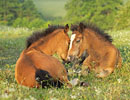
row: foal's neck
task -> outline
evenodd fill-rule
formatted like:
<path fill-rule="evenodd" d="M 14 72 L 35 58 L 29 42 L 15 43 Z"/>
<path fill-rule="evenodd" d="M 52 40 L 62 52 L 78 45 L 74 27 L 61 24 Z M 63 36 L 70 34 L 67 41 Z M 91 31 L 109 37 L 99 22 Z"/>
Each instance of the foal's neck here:
<path fill-rule="evenodd" d="M 58 47 L 58 42 L 59 42 L 57 38 L 57 34 L 59 34 L 55 32 L 46 37 L 41 39 L 41 44 L 40 43 L 39 41 L 40 46 L 39 44 L 37 47 L 37 48 L 46 54 L 50 55 L 54 55 L 52 54 L 56 53 L 56 51 Z"/>
<path fill-rule="evenodd" d="M 62 39 L 60 36 L 60 34 L 63 35 L 59 32 L 62 30 L 58 31 L 60 30 L 57 30 L 47 36 L 40 39 L 35 43 L 34 43 L 31 47 L 43 52 L 44 53 L 50 55 L 52 55 L 57 52 L 57 47 L 58 49 L 59 44 L 58 44 L 60 39 Z"/>
<path fill-rule="evenodd" d="M 86 33 L 85 35 L 86 41 L 85 40 L 86 44 L 86 48 L 90 53 L 93 49 L 96 53 L 96 50 L 98 53 L 98 51 L 103 49 L 104 45 L 108 44 L 107 45 L 110 43 L 108 41 L 104 41 L 103 37 L 102 36 L 101 37 L 99 33 L 98 35 L 95 31 L 91 30 L 87 29 L 89 30 L 86 30 L 85 34 Z"/>

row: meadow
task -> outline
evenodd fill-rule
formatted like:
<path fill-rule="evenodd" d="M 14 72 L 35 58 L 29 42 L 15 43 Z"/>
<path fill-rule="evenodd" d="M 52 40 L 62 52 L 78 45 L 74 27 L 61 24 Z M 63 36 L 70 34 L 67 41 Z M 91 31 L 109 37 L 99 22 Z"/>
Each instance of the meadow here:
<path fill-rule="evenodd" d="M 3 26 L 0 26 L 0 100 L 130 100 L 130 30 L 111 31 L 107 31 L 113 38 L 114 39 L 113 44 L 120 50 L 123 60 L 123 64 L 121 69 L 116 69 L 111 75 L 106 78 L 102 79 L 96 78 L 93 72 L 89 73 L 87 77 L 83 77 L 79 75 L 75 74 L 74 74 L 70 76 L 70 80 L 71 80 L 76 77 L 83 81 L 88 82 L 90 86 L 86 87 L 76 86 L 71 89 L 65 88 L 67 87 L 57 88 L 48 88 L 44 89 L 40 88 L 39 89 L 33 88 L 29 88 L 22 86 L 18 85 L 16 82 L 14 75 L 15 64 L 21 52 L 25 47 L 26 42 L 26 38 L 34 31 L 26 28 L 15 28 Z M 70 65 L 66 65 L 67 68 Z"/>

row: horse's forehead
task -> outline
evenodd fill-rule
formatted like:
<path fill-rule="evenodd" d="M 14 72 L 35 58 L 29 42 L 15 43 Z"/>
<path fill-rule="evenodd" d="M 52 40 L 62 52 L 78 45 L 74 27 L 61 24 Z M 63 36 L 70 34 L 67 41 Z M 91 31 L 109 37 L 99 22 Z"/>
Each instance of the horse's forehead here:
<path fill-rule="evenodd" d="M 76 34 L 73 34 L 72 33 L 71 38 L 72 43 L 75 38 L 76 36 Z"/>
<path fill-rule="evenodd" d="M 69 50 L 72 48 L 72 44 L 76 36 L 76 34 L 72 34 L 71 37 L 70 43 Z"/>

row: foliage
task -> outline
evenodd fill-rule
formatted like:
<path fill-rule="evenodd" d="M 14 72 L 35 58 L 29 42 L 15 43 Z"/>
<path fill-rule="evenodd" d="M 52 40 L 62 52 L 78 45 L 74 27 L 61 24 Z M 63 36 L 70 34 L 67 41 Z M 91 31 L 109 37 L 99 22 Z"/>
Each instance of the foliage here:
<path fill-rule="evenodd" d="M 64 24 L 64 19 L 62 17 L 64 16 L 58 16 L 61 15 L 65 15 L 65 10 L 64 12 L 63 7 L 64 5 L 66 0 L 61 1 L 57 0 L 53 1 L 53 0 L 50 1 L 46 0 L 37 0 L 39 1 L 33 0 L 4 0 L 0 0 L 0 24 L 3 25 L 8 25 L 16 27 L 20 27 L 35 28 L 46 28 L 48 26 L 48 22 L 50 24 Z M 51 16 L 47 14 L 51 14 L 53 16 Z M 62 9 L 57 9 L 60 7 Z M 42 12 L 42 14 L 40 13 L 38 12 Z M 37 6 L 38 10 L 36 8 Z M 51 6 L 51 10 L 50 8 Z M 42 11 L 43 9 L 43 13 Z M 63 4 L 60 4 L 61 3 Z"/>
<path fill-rule="evenodd" d="M 98 27 L 99 26 L 102 27 L 104 29 L 111 29 L 114 23 L 113 24 L 115 16 L 119 6 L 122 5 L 122 0 L 70 0 L 65 6 L 65 7 L 67 11 L 67 16 L 68 20 L 72 22 L 73 23 L 82 22 L 80 21 L 89 22 L 87 21 L 91 22 L 96 23 Z"/>
<path fill-rule="evenodd" d="M 43 28 L 43 27 L 46 22 L 41 19 L 37 18 L 31 21 L 25 17 L 23 18 L 18 18 L 14 21 L 13 26 L 16 27 L 21 27 L 34 28 Z"/>
<path fill-rule="evenodd" d="M 23 19 L 23 20 L 25 24 L 26 27 L 26 25 L 25 21 L 30 21 L 30 22 L 37 18 L 39 18 L 40 20 L 41 16 L 42 15 L 40 15 L 35 7 L 35 5 L 34 5 L 32 0 L 0 0 L 0 24 L 10 25 L 14 24 L 14 20 L 16 22 L 21 19 Z M 40 21 L 39 23 L 41 23 Z"/>
<path fill-rule="evenodd" d="M 119 30 L 127 28 L 130 28 L 130 1 L 127 1 L 129 2 L 125 2 L 127 3 L 119 8 L 121 9 L 119 10 L 115 19 L 115 24 L 114 29 Z"/>
<path fill-rule="evenodd" d="M 25 43 L 26 37 L 28 37 L 32 32 L 32 30 L 25 28 L 16 28 L 6 27 L 0 26 L 0 77 L 0 100 L 129 100 L 130 96 L 130 73 L 129 75 L 130 67 L 130 34 L 130 30 L 112 31 L 108 31 L 108 33 L 112 36 L 114 40 L 113 44 L 120 50 L 123 60 L 123 64 L 121 69 L 117 69 L 109 76 L 107 78 L 101 79 L 96 78 L 93 72 L 89 73 L 88 76 L 84 77 L 80 76 L 73 72 L 70 76 L 70 80 L 74 78 L 75 77 L 79 78 L 81 81 L 85 81 L 91 84 L 87 87 L 83 87 L 77 86 L 70 89 L 63 87 L 59 89 L 55 88 L 42 89 L 42 88 L 36 89 L 38 88 L 32 88 L 30 89 L 26 87 L 18 85 L 16 82 L 14 74 L 15 64 L 20 54 L 24 48 L 25 47 Z M 65 66 L 69 68 L 69 70 L 71 69 L 68 64 Z M 77 66 L 80 67 L 82 66 Z"/>

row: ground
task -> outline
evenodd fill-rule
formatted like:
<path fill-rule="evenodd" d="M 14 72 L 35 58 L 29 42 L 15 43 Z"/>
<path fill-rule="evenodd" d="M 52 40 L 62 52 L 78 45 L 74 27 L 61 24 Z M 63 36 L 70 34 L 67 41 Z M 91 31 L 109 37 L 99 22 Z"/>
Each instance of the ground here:
<path fill-rule="evenodd" d="M 121 69 L 116 69 L 111 75 L 106 78 L 102 79 L 96 78 L 93 72 L 89 73 L 87 77 L 80 77 L 80 75 L 72 74 L 74 75 L 70 76 L 70 80 L 76 77 L 83 81 L 88 82 L 90 85 L 87 87 L 83 87 L 77 86 L 72 89 L 69 89 L 65 87 L 59 88 L 60 89 L 54 88 L 43 89 L 41 88 L 37 89 L 35 88 L 31 88 L 31 89 L 17 84 L 14 75 L 14 71 L 16 62 L 19 56 L 21 51 L 25 48 L 26 41 L 25 40 L 32 32 L 33 31 L 26 28 L 15 28 L 0 26 L 0 100 L 130 100 L 130 30 L 112 31 L 106 31 L 113 37 L 114 41 L 113 44 L 120 50 L 123 60 L 123 64 Z M 66 65 L 67 68 L 70 65 Z"/>

